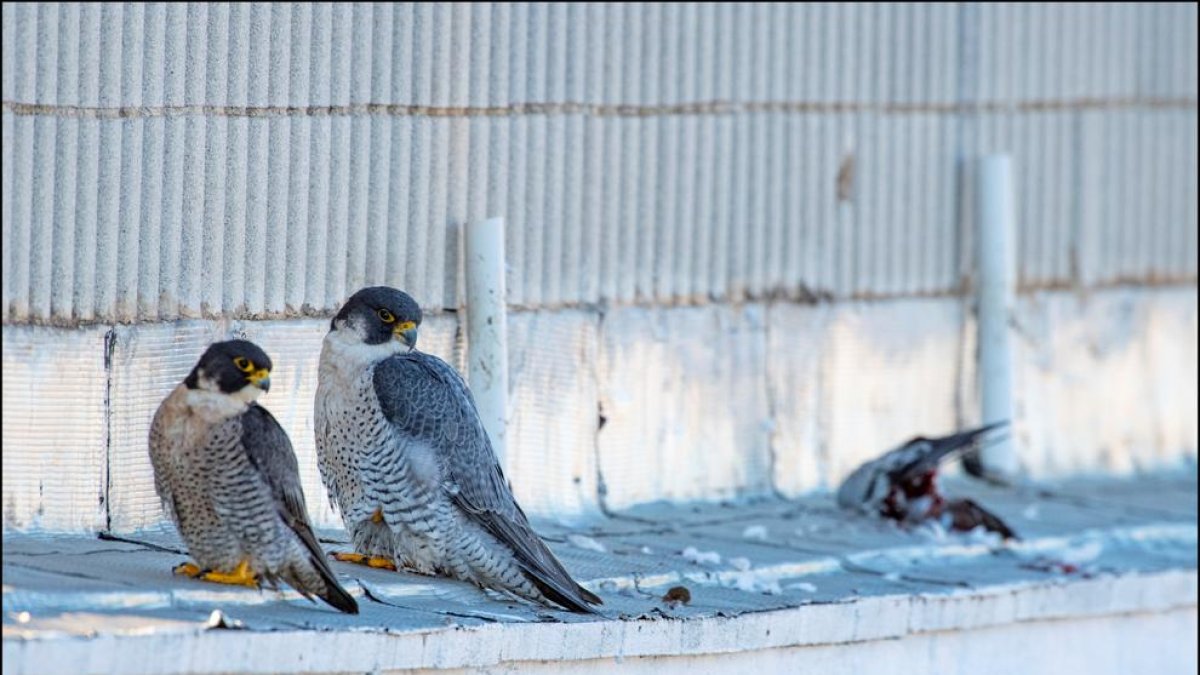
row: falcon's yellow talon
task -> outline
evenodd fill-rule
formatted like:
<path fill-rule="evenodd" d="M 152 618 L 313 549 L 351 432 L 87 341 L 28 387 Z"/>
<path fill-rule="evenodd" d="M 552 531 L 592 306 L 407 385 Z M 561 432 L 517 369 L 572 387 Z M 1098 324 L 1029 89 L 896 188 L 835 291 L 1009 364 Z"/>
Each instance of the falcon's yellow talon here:
<path fill-rule="evenodd" d="M 381 557 L 370 557 L 366 563 L 369 567 L 375 568 L 386 569 L 393 571 L 397 571 L 397 568 L 393 561 L 387 558 Z"/>
<path fill-rule="evenodd" d="M 371 521 L 376 524 L 382 523 L 384 520 L 381 507 L 380 507 L 372 514 Z"/>
<path fill-rule="evenodd" d="M 379 556 L 369 556 L 359 553 L 342 553 L 334 553 L 332 557 L 337 560 L 343 562 L 365 565 L 374 568 L 396 571 L 397 567 L 391 559 Z"/>
<path fill-rule="evenodd" d="M 243 560 L 231 573 L 214 572 L 208 572 L 199 577 L 206 581 L 225 584 L 246 586 L 253 588 L 257 588 L 259 584 L 256 576 L 251 572 L 247 561 Z"/>
<path fill-rule="evenodd" d="M 195 564 L 188 562 L 187 563 L 183 563 L 173 568 L 173 573 L 177 575 L 185 576 L 193 578 L 198 577 L 203 571 Z"/>

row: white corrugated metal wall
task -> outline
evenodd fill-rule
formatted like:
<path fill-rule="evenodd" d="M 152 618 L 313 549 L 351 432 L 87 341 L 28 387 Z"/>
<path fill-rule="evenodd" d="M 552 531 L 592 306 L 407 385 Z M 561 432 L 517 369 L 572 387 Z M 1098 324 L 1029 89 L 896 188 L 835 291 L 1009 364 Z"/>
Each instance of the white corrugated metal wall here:
<path fill-rule="evenodd" d="M 1017 155 L 1022 283 L 1032 287 L 1196 277 L 1196 9 L 1194 5 L 418 4 L 5 4 L 3 11 L 4 245 L 3 301 L 5 322 L 157 321 L 186 316 L 278 317 L 331 310 L 359 285 L 387 283 L 407 288 L 429 308 L 457 307 L 457 229 L 465 219 L 499 213 L 508 219 L 511 302 L 529 308 L 609 302 L 663 304 L 815 293 L 843 297 L 953 293 L 962 276 L 956 161 L 965 153 L 1004 148 Z"/>
<path fill-rule="evenodd" d="M 1197 222 L 1197 11 L 1195 5 L 739 4 L 3 4 L 3 282 L 5 443 L 5 525 L 136 528 L 161 518 L 150 485 L 143 437 L 152 409 L 209 340 L 239 329 L 280 354 L 281 377 L 270 402 L 293 437 L 318 522 L 335 523 L 311 464 L 311 370 L 322 322 L 253 322 L 327 315 L 360 285 L 385 283 L 406 288 L 430 311 L 459 306 L 458 230 L 466 220 L 501 214 L 508 221 L 509 301 L 522 312 L 510 326 L 514 439 L 508 460 L 518 494 L 532 513 L 578 513 L 650 499 L 726 496 L 742 490 L 796 492 L 825 485 L 897 434 L 970 422 L 969 312 L 957 302 L 970 282 L 969 201 L 958 167 L 962 158 L 1003 150 L 1015 155 L 1020 284 L 1024 291 L 1174 284 L 1186 290 L 1147 307 L 1122 294 L 1089 309 L 1031 299 L 1039 342 L 1024 373 L 1033 405 L 1075 420 L 1065 431 L 1043 418 L 1029 422 L 1045 440 L 1090 427 L 1093 381 L 1049 362 L 1076 354 L 1076 344 L 1052 339 L 1064 325 L 1079 334 L 1107 312 L 1133 313 L 1173 350 L 1195 329 Z M 1195 452 L 1195 420 L 1171 405 L 1169 434 L 1151 423 L 1099 437 L 1166 437 L 1144 453 Z M 1106 361 L 1069 362 L 1112 378 L 1145 366 L 1139 337 Z M 433 318 L 426 349 L 458 359 L 453 315 Z M 1039 462 L 1074 470 L 1097 465 L 1062 453 L 1096 453 L 1039 440 Z M 898 299 L 889 306 L 853 304 L 878 297 Z M 1195 371 L 1194 349 L 1175 370 Z"/>

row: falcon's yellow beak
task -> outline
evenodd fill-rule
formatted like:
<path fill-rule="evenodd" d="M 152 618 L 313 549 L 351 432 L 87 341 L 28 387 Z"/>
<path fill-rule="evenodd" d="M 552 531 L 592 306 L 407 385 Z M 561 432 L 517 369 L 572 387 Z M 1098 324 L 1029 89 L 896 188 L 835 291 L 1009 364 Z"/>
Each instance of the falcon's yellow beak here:
<path fill-rule="evenodd" d="M 248 379 L 250 383 L 268 393 L 270 386 L 270 373 L 268 369 L 262 368 L 249 375 Z"/>
<path fill-rule="evenodd" d="M 415 322 L 409 321 L 396 323 L 393 329 L 393 337 L 401 341 L 410 348 L 415 348 L 415 344 L 417 340 L 417 327 Z"/>

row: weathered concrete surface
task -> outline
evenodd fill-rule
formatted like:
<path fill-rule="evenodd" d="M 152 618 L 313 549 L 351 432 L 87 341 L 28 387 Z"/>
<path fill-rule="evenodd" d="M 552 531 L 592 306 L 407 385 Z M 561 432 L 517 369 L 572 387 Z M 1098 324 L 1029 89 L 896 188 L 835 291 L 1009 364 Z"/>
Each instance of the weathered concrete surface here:
<path fill-rule="evenodd" d="M 902 638 L 860 642 L 849 645 L 822 645 L 687 656 L 616 657 L 565 663 L 560 661 L 524 662 L 482 672 L 518 672 L 533 675 L 565 673 L 576 675 L 611 673 L 657 675 L 680 672 L 689 675 L 725 675 L 729 673 L 821 673 L 825 675 L 896 675 L 900 663 L 906 672 L 935 673 L 942 675 L 1061 675 L 1065 673 L 1111 674 L 1138 673 L 1186 673 L 1197 664 L 1195 640 L 1181 645 L 1178 650 L 1163 649 L 1163 635 L 1189 635 L 1197 626 L 1197 611 L 1184 609 L 1149 615 L 1127 615 L 1068 621 L 1026 622 L 982 629 L 910 635 Z M 482 671 L 473 669 L 438 670 L 439 675 L 461 675 Z M 1064 649 L 1062 645 L 1088 645 L 1087 649 Z"/>
<path fill-rule="evenodd" d="M 598 319 L 593 313 L 571 310 L 552 313 L 515 313 L 509 317 L 509 385 L 508 438 L 505 472 L 512 482 L 516 498 L 527 512 L 570 519 L 597 515 L 599 507 L 597 460 L 595 441 L 598 426 L 597 379 L 581 369 L 596 362 L 598 348 Z"/>
<path fill-rule="evenodd" d="M 103 529 L 110 505 L 106 504 L 106 491 L 108 418 L 107 414 L 106 329 L 92 328 L 71 331 L 43 328 L 10 329 L 7 325 L 2 332 L 3 523 L 5 530 L 13 526 L 35 529 L 94 531 Z"/>
<path fill-rule="evenodd" d="M 766 330 L 762 305 L 745 307 L 711 306 L 674 309 L 622 308 L 607 313 L 600 328 L 601 348 L 596 373 L 600 386 L 600 413 L 606 419 L 595 435 L 606 506 L 619 509 L 652 500 L 725 499 L 743 492 L 766 492 L 770 485 L 770 412 L 765 392 Z M 585 374 L 589 364 L 579 364 Z"/>
<path fill-rule="evenodd" d="M 352 618 L 306 601 L 295 593 L 238 589 L 171 577 L 170 567 L 185 559 L 172 538 L 159 535 L 112 542 L 82 537 L 8 536 L 4 542 L 4 659 L 6 672 L 386 672 L 410 669 L 489 668 L 538 671 L 540 661 L 587 673 L 618 661 L 676 671 L 748 666 L 791 672 L 804 664 L 840 672 L 879 672 L 880 662 L 904 657 L 931 672 L 996 672 L 1004 664 L 1027 663 L 1022 672 L 1051 672 L 1052 666 L 1098 665 L 1094 672 L 1117 672 L 1132 663 L 1152 664 L 1157 672 L 1190 672 L 1196 665 L 1194 632 L 1197 602 L 1196 477 L 1172 475 L 1121 482 L 1087 482 L 1004 490 L 962 480 L 949 482 L 948 491 L 971 495 L 1010 521 L 1024 539 L 1011 544 L 926 530 L 906 532 L 888 523 L 843 514 L 827 498 L 700 505 L 648 505 L 572 529 L 548 522 L 539 527 L 573 574 L 605 599 L 604 617 L 582 617 L 506 600 L 457 582 L 336 564 L 343 581 L 359 599 L 363 614 Z M 671 607 L 661 597 L 676 584 L 690 589 L 691 604 Z M 1105 641 L 1094 650 L 1062 650 L 1066 638 Z M 340 531 L 326 538 L 343 542 Z"/>
<path fill-rule="evenodd" d="M 1198 431 L 1198 379 L 1200 375 L 1197 294 L 1194 287 L 1148 293 L 1134 289 L 1117 289 L 1096 293 L 1037 293 L 1022 297 L 1016 319 L 1014 348 L 1017 431 L 1022 463 L 1035 475 L 1049 477 L 1091 472 L 1111 475 L 1153 470 L 1177 464 L 1182 449 L 1195 462 Z"/>
<path fill-rule="evenodd" d="M 965 364 L 961 356 L 961 327 L 965 316 L 961 303 L 942 298 L 809 306 L 781 304 L 770 307 L 768 327 L 769 345 L 766 368 L 774 425 L 774 486 L 784 494 L 794 496 L 815 489 L 832 489 L 859 465 L 918 433 L 933 434 L 956 429 L 959 420 L 958 379 Z"/>
<path fill-rule="evenodd" d="M 977 423 L 974 324 L 968 307 L 953 297 L 806 305 L 787 303 L 513 313 L 509 323 L 510 439 L 506 473 L 529 514 L 569 522 L 655 500 L 722 499 L 831 489 L 859 463 L 917 434 L 935 435 Z M 315 523 L 338 526 L 316 469 L 311 415 L 317 365 L 326 320 L 188 322 L 78 330 L 4 326 L 4 530 L 129 532 L 165 524 L 152 482 L 145 436 L 156 405 L 184 376 L 209 341 L 237 334 L 259 341 L 277 363 L 272 392 L 264 401 L 292 436 Z M 1022 296 L 1013 322 L 1016 413 L 1012 431 L 1023 470 L 1033 478 L 1059 478 L 1088 473 L 1122 474 L 1194 466 L 1197 446 L 1197 297 L 1195 288 L 1112 288 L 1080 297 L 1063 291 Z M 422 330 L 421 348 L 461 365 L 465 346 L 454 314 L 432 315 Z"/>

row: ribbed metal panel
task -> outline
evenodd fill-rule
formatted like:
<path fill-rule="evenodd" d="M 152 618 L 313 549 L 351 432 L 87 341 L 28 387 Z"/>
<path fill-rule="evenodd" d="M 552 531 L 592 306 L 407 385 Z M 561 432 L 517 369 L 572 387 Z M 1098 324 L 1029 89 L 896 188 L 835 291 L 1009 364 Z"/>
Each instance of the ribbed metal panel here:
<path fill-rule="evenodd" d="M 1088 282 L 1115 282 L 1151 277 L 1174 279 L 1194 277 L 1196 269 L 1196 202 L 1197 168 L 1195 115 L 1177 111 L 1157 111 L 1152 114 L 1122 113 L 1090 116 L 1084 134 L 1084 155 L 1090 166 L 1087 178 L 1093 189 L 1085 193 L 1087 219 L 1082 237 L 1088 257 L 1082 262 Z"/>
<path fill-rule="evenodd" d="M 669 304 L 819 292 L 839 297 L 953 293 L 959 289 L 959 158 L 987 149 L 1017 156 L 1023 284 L 1035 286 L 1196 276 L 1195 262 L 1177 246 L 1196 230 L 1186 138 L 1196 122 L 1196 9 L 1194 5 L 634 4 L 8 4 L 4 5 L 4 321 L 11 323 L 135 322 L 206 316 L 269 317 L 329 311 L 360 285 L 386 283 L 405 287 L 431 309 L 459 304 L 459 228 L 466 219 L 502 214 L 508 221 L 509 298 L 516 307 L 552 307 L 600 302 Z M 1119 210 L 1151 230 L 1129 248 L 1088 241 L 1089 233 Z"/>

